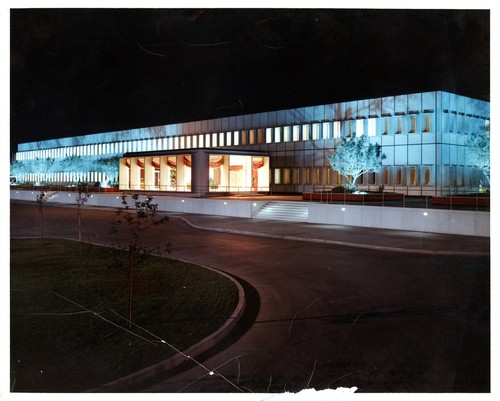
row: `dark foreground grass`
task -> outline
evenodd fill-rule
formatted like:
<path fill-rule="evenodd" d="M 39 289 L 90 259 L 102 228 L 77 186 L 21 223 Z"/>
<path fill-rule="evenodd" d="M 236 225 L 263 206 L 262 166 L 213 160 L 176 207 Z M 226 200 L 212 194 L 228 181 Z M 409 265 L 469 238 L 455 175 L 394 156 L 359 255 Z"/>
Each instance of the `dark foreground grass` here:
<path fill-rule="evenodd" d="M 61 392 L 84 391 L 128 374 L 172 356 L 175 352 L 168 344 L 182 350 L 204 338 L 222 325 L 236 307 L 238 295 L 235 285 L 228 279 L 210 270 L 194 265 L 158 257 L 149 257 L 146 263 L 136 268 L 134 275 L 134 296 L 132 318 L 134 325 L 131 333 L 126 331 L 127 299 L 127 271 L 114 269 L 110 249 L 101 247 L 61 240 L 44 240 L 42 245 L 39 239 L 11 240 L 11 391 L 16 392 Z"/>

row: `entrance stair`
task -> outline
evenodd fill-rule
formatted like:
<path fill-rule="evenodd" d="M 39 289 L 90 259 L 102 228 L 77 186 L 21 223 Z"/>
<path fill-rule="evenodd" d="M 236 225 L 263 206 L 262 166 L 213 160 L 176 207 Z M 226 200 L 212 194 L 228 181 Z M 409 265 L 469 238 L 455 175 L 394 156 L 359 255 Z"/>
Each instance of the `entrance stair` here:
<path fill-rule="evenodd" d="M 287 221 L 308 222 L 308 212 L 309 204 L 305 202 L 285 201 L 270 201 L 253 216 L 254 218 L 259 219 L 281 220 Z"/>

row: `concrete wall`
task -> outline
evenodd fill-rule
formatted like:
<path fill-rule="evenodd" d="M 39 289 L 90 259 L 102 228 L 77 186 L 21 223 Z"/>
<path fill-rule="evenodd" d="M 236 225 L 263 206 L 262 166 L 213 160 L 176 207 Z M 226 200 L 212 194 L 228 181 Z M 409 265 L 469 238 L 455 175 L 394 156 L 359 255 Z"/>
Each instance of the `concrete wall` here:
<path fill-rule="evenodd" d="M 384 207 L 349 205 L 330 205 L 310 203 L 308 223 L 333 224 L 377 228 L 414 231 L 434 233 L 453 234 L 490 237 L 490 212 L 484 212 L 432 209 Z"/>
<path fill-rule="evenodd" d="M 340 205 L 309 203 L 309 223 L 346 225 L 351 226 L 405 230 L 434 233 L 453 234 L 490 237 L 490 212 L 410 208 L 380 207 L 371 206 Z M 153 200 L 158 203 L 160 211 L 224 216 L 231 217 L 250 218 L 268 202 L 264 201 L 228 200 L 173 197 L 158 197 Z M 86 205 L 93 206 L 122 208 L 121 197 L 115 194 L 92 194 Z M 72 204 L 76 206 L 75 193 L 67 192 L 53 193 L 48 202 L 55 203 Z M 10 190 L 10 196 L 12 200 L 36 201 L 37 192 Z"/>
<path fill-rule="evenodd" d="M 154 202 L 158 204 L 158 211 L 225 216 L 230 217 L 250 218 L 267 202 L 255 200 L 256 201 L 234 200 L 229 201 L 217 199 L 209 199 L 173 197 L 154 197 Z M 121 203 L 121 196 L 116 194 L 92 194 L 85 205 L 92 206 L 119 208 L 123 207 Z M 76 199 L 77 193 L 73 192 L 62 192 L 50 193 L 49 191 L 50 199 L 46 202 L 53 203 L 72 204 L 76 206 Z M 14 200 L 35 201 L 39 192 L 35 191 L 22 191 L 10 190 L 10 198 Z M 133 205 L 129 196 L 129 204 Z"/>

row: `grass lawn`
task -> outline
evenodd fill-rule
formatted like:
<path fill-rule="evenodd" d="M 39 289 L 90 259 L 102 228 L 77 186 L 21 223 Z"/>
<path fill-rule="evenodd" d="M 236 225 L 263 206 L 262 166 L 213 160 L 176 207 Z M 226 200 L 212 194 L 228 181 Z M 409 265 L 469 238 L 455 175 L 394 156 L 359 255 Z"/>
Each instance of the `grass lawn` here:
<path fill-rule="evenodd" d="M 131 333 L 126 331 L 127 301 L 127 269 L 120 270 L 113 267 L 110 249 L 70 241 L 45 239 L 42 246 L 40 239 L 12 239 L 11 244 L 10 286 L 11 290 L 11 388 L 13 392 L 70 392 L 90 389 L 160 361 L 174 354 L 172 348 L 162 340 L 182 350 L 204 338 L 222 325 L 235 308 L 238 300 L 237 288 L 230 280 L 212 271 L 195 265 L 158 257 L 151 257 L 134 271 L 134 296 L 132 314 L 134 325 Z"/>

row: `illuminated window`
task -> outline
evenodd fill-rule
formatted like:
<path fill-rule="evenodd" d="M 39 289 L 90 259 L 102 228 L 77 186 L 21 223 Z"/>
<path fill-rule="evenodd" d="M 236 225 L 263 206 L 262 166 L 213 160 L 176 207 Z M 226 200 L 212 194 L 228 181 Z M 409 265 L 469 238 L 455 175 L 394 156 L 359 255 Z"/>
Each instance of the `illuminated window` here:
<path fill-rule="evenodd" d="M 389 133 L 389 118 L 386 118 L 385 121 L 385 126 L 384 130 L 383 135 L 388 135 Z"/>
<path fill-rule="evenodd" d="M 274 142 L 277 143 L 281 142 L 281 127 L 275 127 L 274 132 Z"/>
<path fill-rule="evenodd" d="M 364 121 L 363 119 L 359 119 L 357 120 L 356 121 L 356 136 L 359 137 L 364 135 Z"/>
<path fill-rule="evenodd" d="M 411 126 L 410 133 L 415 133 L 416 131 L 416 116 L 411 116 Z"/>
<path fill-rule="evenodd" d="M 179 138 L 180 137 L 176 136 L 174 138 L 174 149 L 179 149 Z"/>
<path fill-rule="evenodd" d="M 416 167 L 410 167 L 410 181 L 409 185 L 415 185 L 417 184 L 417 180 Z"/>
<path fill-rule="evenodd" d="M 329 139 L 331 136 L 331 123 L 328 122 L 324 122 L 322 125 L 322 138 L 325 139 Z"/>
<path fill-rule="evenodd" d="M 254 129 L 251 129 L 249 133 L 249 141 L 250 139 L 249 143 L 252 145 L 256 143 L 256 133 Z"/>
<path fill-rule="evenodd" d="M 242 145 L 247 145 L 248 143 L 248 132 L 245 130 L 244 129 L 241 133 L 241 141 Z"/>
<path fill-rule="evenodd" d="M 302 126 L 302 140 L 305 141 L 310 139 L 310 128 L 309 124 L 305 124 L 303 125 Z"/>
<path fill-rule="evenodd" d="M 389 185 L 390 183 L 389 167 L 385 167 L 383 171 L 382 180 L 382 184 L 385 185 Z"/>
<path fill-rule="evenodd" d="M 211 148 L 212 147 L 216 147 L 218 146 L 217 137 L 217 133 L 213 133 L 212 136 Z"/>
<path fill-rule="evenodd" d="M 198 135 L 193 135 L 191 141 L 192 142 L 192 146 L 193 148 L 197 148 L 198 146 Z"/>
<path fill-rule="evenodd" d="M 173 137 L 169 137 L 168 140 L 168 149 L 170 150 L 174 148 L 174 139 Z"/>
<path fill-rule="evenodd" d="M 289 168 L 285 168 L 284 170 L 283 168 L 283 184 L 290 184 L 290 170 Z"/>
<path fill-rule="evenodd" d="M 423 132 L 431 132 L 431 117 L 430 115 L 426 115 L 425 118 L 425 127 Z"/>
<path fill-rule="evenodd" d="M 226 132 L 226 146 L 232 146 L 232 132 Z"/>
<path fill-rule="evenodd" d="M 234 131 L 234 146 L 239 146 L 240 144 L 240 132 L 238 131 Z"/>
<path fill-rule="evenodd" d="M 206 135 L 205 133 L 205 142 L 204 147 L 207 148 L 211 147 L 211 135 L 207 133 Z"/>
<path fill-rule="evenodd" d="M 304 168 L 302 171 L 302 182 L 305 184 L 310 184 L 310 169 L 308 168 Z"/>
<path fill-rule="evenodd" d="M 179 147 L 180 149 L 184 149 L 185 147 L 185 136 L 181 136 L 179 139 Z"/>
<path fill-rule="evenodd" d="M 257 141 L 258 139 L 258 144 L 263 144 L 264 142 L 264 129 L 258 129 L 258 136 Z"/>
<path fill-rule="evenodd" d="M 340 138 L 341 134 L 341 122 L 337 121 L 333 123 L 334 133 L 334 138 Z"/>
<path fill-rule="evenodd" d="M 225 137 L 224 133 L 220 132 L 222 133 L 219 133 L 219 139 L 218 146 L 224 146 L 225 142 Z"/>
<path fill-rule="evenodd" d="M 291 140 L 291 130 L 290 126 L 285 126 L 284 128 L 283 137 L 283 141 L 286 142 L 290 142 Z"/>
<path fill-rule="evenodd" d="M 185 137 L 185 147 L 189 149 L 190 148 L 192 147 L 191 140 L 192 137 L 193 136 L 189 135 Z"/>
<path fill-rule="evenodd" d="M 273 141 L 273 132 L 272 128 L 266 128 L 266 143 L 272 143 Z"/>
<path fill-rule="evenodd" d="M 321 168 L 314 168 L 313 171 L 312 183 L 315 184 L 320 184 L 321 182 Z"/>
<path fill-rule="evenodd" d="M 277 169 L 274 169 L 274 183 L 277 184 L 281 184 L 281 170 L 279 168 L 275 168 Z"/>
<path fill-rule="evenodd" d="M 320 127 L 319 123 L 314 123 L 312 126 L 312 139 L 315 140 L 319 140 L 320 138 Z"/>
<path fill-rule="evenodd" d="M 396 185 L 402 185 L 402 169 L 401 167 L 397 167 L 396 174 Z"/>
<path fill-rule="evenodd" d="M 401 134 L 403 130 L 402 127 L 402 119 L 400 116 L 397 121 L 398 123 L 398 125 L 397 134 Z"/>
<path fill-rule="evenodd" d="M 376 136 L 376 132 L 377 120 L 376 118 L 371 118 L 369 119 L 368 120 L 368 136 Z"/>
<path fill-rule="evenodd" d="M 424 167 L 424 185 L 430 185 L 431 183 L 431 171 L 430 167 Z"/>
<path fill-rule="evenodd" d="M 299 141 L 300 139 L 300 127 L 298 125 L 294 125 L 296 126 L 293 126 L 293 141 Z"/>

